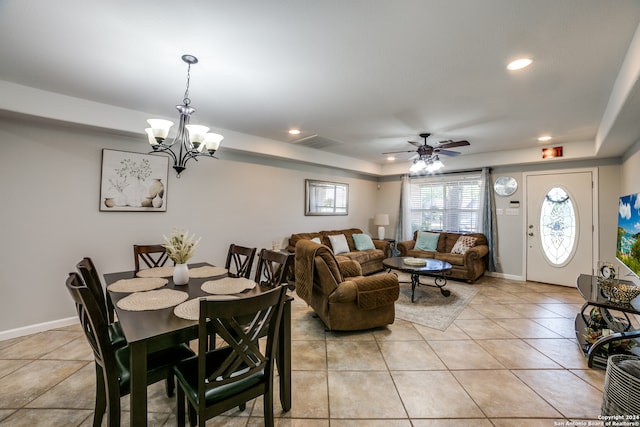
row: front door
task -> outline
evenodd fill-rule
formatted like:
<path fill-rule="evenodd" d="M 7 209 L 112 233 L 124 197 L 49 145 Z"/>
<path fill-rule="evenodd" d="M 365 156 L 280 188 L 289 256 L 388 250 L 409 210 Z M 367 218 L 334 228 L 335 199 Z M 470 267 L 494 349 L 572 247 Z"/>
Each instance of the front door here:
<path fill-rule="evenodd" d="M 593 263 L 593 171 L 581 171 L 579 172 L 564 172 L 549 174 L 525 174 L 527 201 L 526 234 L 526 280 L 569 286 L 575 286 L 577 277 L 583 273 L 591 274 Z"/>

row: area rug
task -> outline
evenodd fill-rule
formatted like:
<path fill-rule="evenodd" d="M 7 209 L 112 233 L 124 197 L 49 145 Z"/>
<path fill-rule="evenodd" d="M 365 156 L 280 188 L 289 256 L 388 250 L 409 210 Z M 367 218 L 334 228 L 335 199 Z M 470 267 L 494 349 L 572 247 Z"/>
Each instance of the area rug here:
<path fill-rule="evenodd" d="M 479 291 L 472 285 L 449 280 L 445 288 L 451 292 L 449 297 L 443 296 L 438 288 L 427 286 L 418 286 L 415 291 L 414 303 L 411 302 L 411 283 L 400 283 L 400 295 L 395 304 L 396 318 L 408 321 L 442 331 L 446 330 Z M 398 279 L 405 282 L 410 280 L 408 275 L 400 274 Z M 424 277 L 420 281 L 433 284 L 433 278 Z"/>

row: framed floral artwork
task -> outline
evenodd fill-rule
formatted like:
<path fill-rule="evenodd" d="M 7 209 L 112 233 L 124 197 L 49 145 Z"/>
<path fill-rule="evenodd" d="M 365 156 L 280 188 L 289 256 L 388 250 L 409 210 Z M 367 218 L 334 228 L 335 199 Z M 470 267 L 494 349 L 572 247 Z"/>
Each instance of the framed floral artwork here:
<path fill-rule="evenodd" d="M 101 182 L 99 207 L 100 211 L 130 211 L 153 212 L 165 212 L 167 208 L 167 192 L 169 157 L 105 149 L 102 149 L 102 155 Z"/>

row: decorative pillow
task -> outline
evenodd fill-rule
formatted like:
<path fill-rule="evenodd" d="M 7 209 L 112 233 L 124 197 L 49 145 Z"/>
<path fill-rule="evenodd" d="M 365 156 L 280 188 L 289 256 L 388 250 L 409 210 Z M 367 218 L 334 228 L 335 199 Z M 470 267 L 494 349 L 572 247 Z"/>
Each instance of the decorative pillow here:
<path fill-rule="evenodd" d="M 370 236 L 366 234 L 360 234 L 356 233 L 352 235 L 354 243 L 355 249 L 359 251 L 368 250 L 372 250 L 376 248 Z"/>
<path fill-rule="evenodd" d="M 346 253 L 350 252 L 350 250 L 346 238 L 344 234 L 338 235 L 329 235 L 328 237 L 330 241 L 334 254 L 337 255 L 342 253 Z"/>
<path fill-rule="evenodd" d="M 431 251 L 436 251 L 440 235 L 440 233 L 436 233 L 419 231 L 417 235 L 416 245 L 415 243 L 414 249 L 418 250 Z"/>
<path fill-rule="evenodd" d="M 451 251 L 452 254 L 465 254 L 467 250 L 475 246 L 476 240 L 477 242 L 477 237 L 467 236 L 460 236 L 454 245 Z"/>
<path fill-rule="evenodd" d="M 318 244 L 322 244 L 321 239 L 319 237 L 315 237 L 309 240 L 311 241 Z"/>

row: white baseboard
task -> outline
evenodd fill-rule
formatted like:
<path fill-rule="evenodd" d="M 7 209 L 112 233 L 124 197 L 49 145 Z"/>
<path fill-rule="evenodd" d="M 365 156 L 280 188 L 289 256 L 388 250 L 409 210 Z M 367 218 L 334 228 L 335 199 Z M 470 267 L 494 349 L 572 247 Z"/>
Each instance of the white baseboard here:
<path fill-rule="evenodd" d="M 507 274 L 496 272 L 485 272 L 485 275 L 493 277 L 506 279 L 518 281 L 526 281 L 526 280 L 523 276 L 519 275 L 515 275 Z"/>
<path fill-rule="evenodd" d="M 68 317 L 70 318 L 61 319 L 53 321 L 41 323 L 13 329 L 4 331 L 0 331 L 0 341 L 2 341 L 14 338 L 32 334 L 49 330 L 73 325 L 78 323 L 78 317 Z"/>

